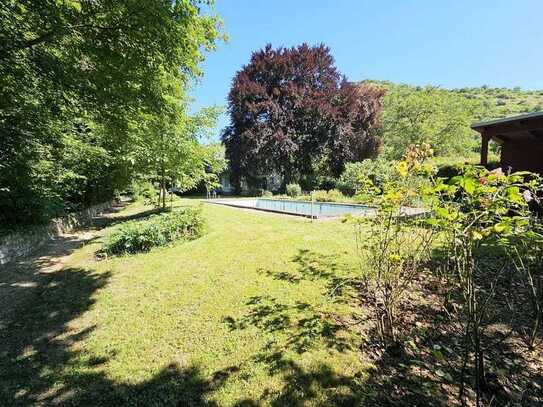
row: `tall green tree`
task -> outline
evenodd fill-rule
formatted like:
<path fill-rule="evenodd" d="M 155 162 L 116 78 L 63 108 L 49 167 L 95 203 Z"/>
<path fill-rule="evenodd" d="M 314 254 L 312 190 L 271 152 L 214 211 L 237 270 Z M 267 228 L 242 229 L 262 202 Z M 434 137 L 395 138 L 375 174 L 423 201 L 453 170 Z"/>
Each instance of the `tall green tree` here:
<path fill-rule="evenodd" d="M 425 143 L 430 144 L 437 156 L 456 155 L 465 155 L 473 150 L 477 145 L 478 141 L 470 127 L 481 108 L 481 104 L 477 101 L 468 99 L 458 94 L 432 86 L 421 87 L 387 84 L 387 92 L 383 100 L 382 130 L 384 146 L 384 152 L 387 157 L 395 159 L 401 158 L 409 145 L 421 145 Z"/>
<path fill-rule="evenodd" d="M 215 159 L 210 148 L 201 142 L 205 137 L 208 131 L 215 128 L 221 110 L 217 108 L 205 108 L 193 115 L 188 114 L 187 106 L 180 88 L 175 95 L 170 95 L 170 99 L 161 114 L 155 115 L 142 113 L 141 117 L 136 121 L 132 134 L 132 149 L 129 159 L 137 170 L 139 176 L 156 182 L 159 186 L 159 206 L 166 207 L 166 199 L 168 187 L 175 187 L 180 191 L 185 191 L 193 188 L 205 179 L 208 167 L 212 165 L 216 167 Z"/>
<path fill-rule="evenodd" d="M 177 97 L 170 86 L 185 86 L 193 78 L 201 73 L 199 67 L 204 51 L 212 49 L 220 33 L 219 19 L 201 10 L 207 9 L 209 2 L 194 0 L 5 0 L 0 10 L 0 223 L 35 223 L 69 210 L 111 198 L 115 190 L 123 188 L 138 169 L 129 158 L 133 147 L 131 133 L 135 122 L 164 114 Z M 175 128 L 175 122 L 166 125 Z"/>

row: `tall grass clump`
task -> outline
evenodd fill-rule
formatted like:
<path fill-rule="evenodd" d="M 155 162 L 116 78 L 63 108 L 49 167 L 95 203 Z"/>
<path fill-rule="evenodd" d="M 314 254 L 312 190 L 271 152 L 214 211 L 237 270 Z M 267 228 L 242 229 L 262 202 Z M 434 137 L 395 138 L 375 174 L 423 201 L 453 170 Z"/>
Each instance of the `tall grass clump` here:
<path fill-rule="evenodd" d="M 200 208 L 184 208 L 184 209 L 162 214 L 155 215 L 146 220 L 140 221 L 130 221 L 123 224 L 114 232 L 110 235 L 105 245 L 104 250 L 108 255 L 121 254 L 133 254 L 141 252 L 147 252 L 152 248 L 158 246 L 164 246 L 174 241 L 181 240 L 191 240 L 200 237 L 203 233 L 205 224 Z"/>

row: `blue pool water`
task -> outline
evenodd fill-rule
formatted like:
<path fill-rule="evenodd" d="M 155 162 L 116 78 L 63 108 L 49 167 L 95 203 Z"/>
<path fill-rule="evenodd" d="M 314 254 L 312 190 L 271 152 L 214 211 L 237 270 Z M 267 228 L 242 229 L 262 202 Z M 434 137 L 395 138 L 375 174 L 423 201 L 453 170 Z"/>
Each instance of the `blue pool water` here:
<path fill-rule="evenodd" d="M 340 216 L 348 214 L 357 215 L 362 215 L 373 211 L 374 209 L 370 207 L 362 205 L 350 204 L 331 203 L 313 202 L 313 208 L 311 208 L 311 202 L 303 201 L 276 200 L 272 199 L 259 199 L 256 200 L 256 208 L 266 210 L 309 216 L 313 215 L 313 216 L 318 218 L 323 217 L 329 217 Z"/>

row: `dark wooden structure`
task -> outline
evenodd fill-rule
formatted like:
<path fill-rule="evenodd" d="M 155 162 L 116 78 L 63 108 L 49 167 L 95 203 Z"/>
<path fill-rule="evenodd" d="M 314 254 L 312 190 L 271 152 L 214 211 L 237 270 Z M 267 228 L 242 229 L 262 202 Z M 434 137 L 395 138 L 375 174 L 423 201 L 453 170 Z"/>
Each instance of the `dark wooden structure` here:
<path fill-rule="evenodd" d="M 470 127 L 480 133 L 482 138 L 481 155 L 481 165 L 487 166 L 488 162 L 488 149 L 489 141 L 492 140 L 501 145 L 501 166 L 504 171 L 511 169 L 513 171 L 531 171 L 543 174 L 543 112 L 536 112 L 507 118 L 476 123 Z"/>

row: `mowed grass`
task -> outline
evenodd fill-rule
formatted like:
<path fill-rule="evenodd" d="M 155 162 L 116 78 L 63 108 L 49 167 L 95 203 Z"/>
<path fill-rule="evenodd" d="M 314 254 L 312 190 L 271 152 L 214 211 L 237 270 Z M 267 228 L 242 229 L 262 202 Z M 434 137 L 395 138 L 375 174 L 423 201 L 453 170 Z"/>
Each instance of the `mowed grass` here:
<path fill-rule="evenodd" d="M 153 250 L 149 253 L 98 260 L 103 236 L 72 253 L 64 269 L 51 274 L 11 315 L 10 320 L 0 328 L 0 405 L 196 405 L 242 406 L 261 405 L 356 405 L 364 401 L 364 383 L 368 367 L 362 363 L 358 349 L 361 340 L 352 321 L 361 312 L 352 294 L 352 278 L 357 275 L 353 227 L 338 220 L 311 222 L 307 219 L 262 213 L 206 204 L 202 209 L 208 225 L 206 234 L 199 239 Z M 133 204 L 118 215 L 134 215 L 147 209 Z M 175 205 L 197 205 L 196 200 L 180 200 Z M 104 231 L 106 236 L 114 225 Z"/>

